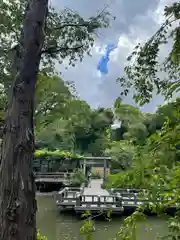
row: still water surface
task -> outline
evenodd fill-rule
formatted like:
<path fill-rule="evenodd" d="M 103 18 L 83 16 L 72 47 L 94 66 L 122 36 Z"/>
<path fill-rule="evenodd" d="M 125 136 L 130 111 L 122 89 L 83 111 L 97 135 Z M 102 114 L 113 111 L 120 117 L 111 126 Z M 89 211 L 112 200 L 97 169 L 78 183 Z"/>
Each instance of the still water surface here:
<path fill-rule="evenodd" d="M 84 238 L 80 234 L 79 230 L 83 223 L 81 220 L 74 215 L 74 216 L 59 214 L 56 209 L 55 201 L 52 196 L 37 196 L 38 205 L 37 224 L 37 228 L 40 229 L 42 235 L 48 236 L 48 240 L 80 240 Z M 157 235 L 165 235 L 167 232 L 167 225 L 165 220 L 159 219 L 155 217 L 150 217 L 148 221 L 149 226 L 142 224 L 137 231 L 137 240 L 155 240 Z M 96 230 L 93 234 L 93 240 L 112 240 L 116 235 L 119 229 L 122 219 L 115 218 L 110 222 L 97 220 L 95 223 Z"/>

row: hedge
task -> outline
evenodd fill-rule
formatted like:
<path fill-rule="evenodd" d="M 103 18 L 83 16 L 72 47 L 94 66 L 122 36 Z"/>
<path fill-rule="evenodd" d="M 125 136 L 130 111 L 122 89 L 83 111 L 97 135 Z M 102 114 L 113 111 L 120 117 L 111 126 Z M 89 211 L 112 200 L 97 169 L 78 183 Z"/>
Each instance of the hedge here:
<path fill-rule="evenodd" d="M 61 151 L 60 149 L 54 150 L 56 151 L 51 151 L 47 149 L 39 149 L 35 151 L 35 155 L 36 159 L 40 159 L 45 158 L 49 160 L 52 160 L 52 158 L 56 159 L 60 158 L 58 159 L 65 159 L 69 160 L 76 159 L 82 159 L 83 157 L 82 155 L 66 151 Z"/>

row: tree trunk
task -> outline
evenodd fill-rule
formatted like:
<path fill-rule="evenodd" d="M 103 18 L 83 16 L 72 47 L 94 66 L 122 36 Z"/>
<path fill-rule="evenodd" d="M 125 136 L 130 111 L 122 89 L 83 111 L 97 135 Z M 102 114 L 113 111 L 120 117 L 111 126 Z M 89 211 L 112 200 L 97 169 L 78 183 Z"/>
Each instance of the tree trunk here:
<path fill-rule="evenodd" d="M 48 0 L 28 0 L 24 21 L 19 44 L 17 58 L 17 64 L 16 75 L 12 89 L 12 96 L 9 102 L 8 109 L 6 114 L 3 140 L 1 165 L 0 174 L 0 226 L 0 240 L 32 240 L 36 239 L 36 211 L 35 186 L 32 168 L 32 163 L 34 156 L 34 133 L 33 129 L 34 99 L 37 73 L 39 69 L 42 48 L 44 41 L 44 31 L 48 8 Z"/>

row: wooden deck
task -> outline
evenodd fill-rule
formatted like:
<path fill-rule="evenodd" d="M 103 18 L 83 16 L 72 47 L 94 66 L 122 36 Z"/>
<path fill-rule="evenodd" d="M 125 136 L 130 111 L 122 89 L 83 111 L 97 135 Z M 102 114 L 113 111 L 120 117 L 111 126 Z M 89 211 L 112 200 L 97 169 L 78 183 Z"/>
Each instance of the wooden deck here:
<path fill-rule="evenodd" d="M 56 202 L 57 208 L 61 211 L 65 211 L 69 210 L 74 211 L 78 213 L 82 213 L 86 211 L 95 212 L 93 213 L 107 212 L 110 208 L 113 214 L 120 214 L 125 211 L 134 210 L 139 206 L 145 203 L 150 203 L 148 199 L 144 197 L 140 197 L 137 190 L 130 190 L 126 189 L 112 190 L 108 192 L 107 190 L 101 188 L 102 180 L 96 179 L 98 180 L 91 180 L 91 181 L 88 187 L 82 187 L 81 189 L 65 188 L 56 195 Z"/>
<path fill-rule="evenodd" d="M 69 174 L 69 177 L 66 173 L 62 172 L 63 173 L 59 172 L 50 172 L 46 173 L 36 173 L 35 176 L 35 182 L 38 183 L 67 183 L 69 180 L 72 174 Z"/>
<path fill-rule="evenodd" d="M 79 189 L 79 191 L 72 189 L 65 188 L 57 194 L 56 199 L 56 204 L 59 210 L 62 211 L 69 210 L 73 210 L 78 213 L 81 213 L 88 210 L 89 211 L 94 212 L 107 211 L 111 208 L 113 212 L 118 213 L 122 213 L 123 209 L 120 198 L 113 194 L 110 194 L 108 191 L 101 188 L 102 180 L 96 179 L 98 180 L 92 180 L 89 185 L 90 186 Z"/>

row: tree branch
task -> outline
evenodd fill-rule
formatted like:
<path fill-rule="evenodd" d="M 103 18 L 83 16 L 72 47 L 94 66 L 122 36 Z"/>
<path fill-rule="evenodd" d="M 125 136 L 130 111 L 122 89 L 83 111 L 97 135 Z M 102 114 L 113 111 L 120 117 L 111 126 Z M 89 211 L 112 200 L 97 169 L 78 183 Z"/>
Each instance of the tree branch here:
<path fill-rule="evenodd" d="M 54 28 L 54 30 L 58 30 L 62 29 L 66 27 L 84 27 L 88 28 L 89 27 L 94 24 L 94 28 L 97 28 L 99 25 L 98 20 L 105 12 L 108 7 L 108 5 L 106 5 L 99 14 L 95 17 L 88 21 L 83 21 L 85 20 L 81 19 L 82 21 L 82 23 L 65 23 L 67 22 L 62 23 L 62 25 L 58 27 Z"/>
<path fill-rule="evenodd" d="M 74 51 L 82 48 L 84 46 L 82 45 L 78 46 L 72 47 L 62 47 L 54 46 L 48 47 L 43 50 L 42 49 L 42 54 L 47 54 L 51 55 L 56 54 L 62 51 L 67 51 L 71 50 L 69 51 Z"/>
<path fill-rule="evenodd" d="M 65 23 L 62 25 L 58 27 L 54 28 L 54 30 L 58 30 L 62 29 L 66 27 L 89 27 L 91 23 L 92 22 L 85 22 L 83 23 L 79 24 L 81 23 L 74 24 L 76 23 Z"/>

